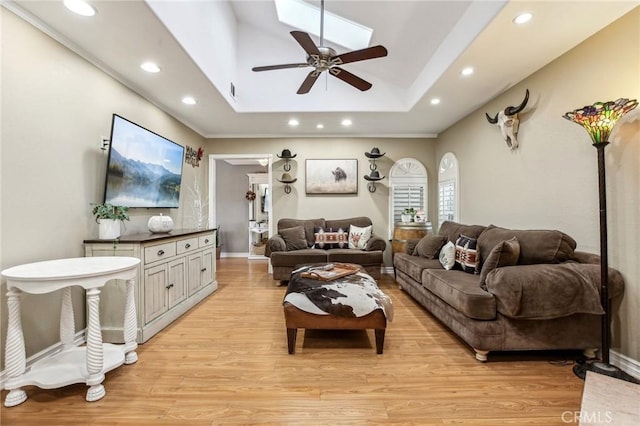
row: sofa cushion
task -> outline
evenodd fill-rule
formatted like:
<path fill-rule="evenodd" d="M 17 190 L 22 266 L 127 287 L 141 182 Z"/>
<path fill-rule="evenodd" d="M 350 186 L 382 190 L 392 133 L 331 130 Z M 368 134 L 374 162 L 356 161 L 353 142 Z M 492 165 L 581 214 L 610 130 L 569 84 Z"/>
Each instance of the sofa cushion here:
<path fill-rule="evenodd" d="M 279 232 L 280 235 L 285 242 L 287 251 L 299 250 L 308 248 L 305 230 L 303 226 L 294 226 L 296 227 L 285 229 L 281 229 Z"/>
<path fill-rule="evenodd" d="M 478 238 L 480 234 L 484 231 L 485 227 L 478 225 L 466 225 L 455 222 L 449 221 L 444 221 L 440 226 L 438 234 L 442 235 L 447 237 L 448 241 L 455 243 L 462 233 L 463 234 L 471 238 Z"/>
<path fill-rule="evenodd" d="M 327 250 L 327 261 L 330 262 L 352 263 L 362 265 L 382 264 L 383 260 L 383 253 L 380 251 L 367 251 L 351 249 L 343 249 L 337 248 Z"/>
<path fill-rule="evenodd" d="M 364 227 L 372 225 L 371 218 L 362 216 L 363 217 L 357 217 L 344 219 L 332 220 L 326 220 L 326 227 L 347 229 L 350 225 L 354 225 L 360 227 Z"/>
<path fill-rule="evenodd" d="M 420 256 L 424 257 L 428 259 L 432 259 L 437 257 L 439 252 L 443 245 L 447 242 L 445 237 L 440 235 L 436 235 L 428 234 L 418 241 L 413 251 L 413 255 Z"/>
<path fill-rule="evenodd" d="M 512 230 L 489 225 L 478 238 L 478 244 L 480 251 L 481 265 L 494 247 L 501 241 L 508 240 L 514 237 L 518 239 L 520 246 L 520 251 L 519 264 L 525 265 L 536 264 L 561 263 L 572 259 L 576 245 L 575 240 L 569 236 L 557 230 Z"/>
<path fill-rule="evenodd" d="M 480 284 L 482 288 L 486 290 L 486 278 L 488 273 L 499 267 L 512 266 L 517 265 L 520 253 L 520 247 L 519 242 L 515 236 L 512 239 L 500 242 L 490 252 L 482 267 L 480 275 Z"/>
<path fill-rule="evenodd" d="M 414 280 L 421 283 L 422 277 L 422 271 L 425 269 L 443 269 L 438 259 L 429 259 L 404 253 L 396 253 L 393 258 L 393 263 L 395 268 L 403 272 L 409 276 Z"/>
<path fill-rule="evenodd" d="M 442 267 L 447 270 L 451 270 L 455 264 L 456 249 L 454 242 L 448 241 L 441 249 L 439 255 L 439 261 Z"/>
<path fill-rule="evenodd" d="M 325 218 L 312 219 L 308 219 L 304 220 L 287 218 L 283 218 L 278 221 L 277 228 L 279 233 L 281 229 L 285 229 L 292 228 L 298 226 L 303 226 L 305 229 L 305 234 L 307 241 L 307 247 L 312 247 L 314 244 L 314 228 L 317 227 L 323 227 L 321 228 L 332 226 L 330 225 L 326 225 Z"/>
<path fill-rule="evenodd" d="M 456 265 L 465 272 L 474 274 L 479 271 L 479 256 L 477 252 L 477 239 L 462 235 L 461 235 L 456 241 L 455 248 L 455 257 Z"/>
<path fill-rule="evenodd" d="M 349 232 L 348 227 L 346 230 L 342 228 L 326 228 L 316 227 L 314 230 L 314 248 L 322 249 L 341 248 L 348 247 L 348 240 Z"/>
<path fill-rule="evenodd" d="M 318 263 L 327 261 L 327 250 L 310 249 L 306 249 L 298 250 L 287 252 L 273 252 L 270 257 L 271 263 L 273 267 L 295 267 L 296 265 L 308 263 Z"/>
<path fill-rule="evenodd" d="M 421 282 L 424 287 L 448 304 L 465 315 L 470 318 L 481 320 L 492 320 L 496 318 L 496 302 L 494 297 L 489 293 L 481 289 L 479 285 L 479 276 L 456 270 L 449 271 L 441 269 L 425 269 L 422 273 L 422 277 Z"/>
<path fill-rule="evenodd" d="M 349 243 L 348 247 L 351 249 L 365 249 L 367 243 L 371 237 L 372 233 L 372 225 L 364 227 L 359 227 L 352 224 L 349 228 Z"/>

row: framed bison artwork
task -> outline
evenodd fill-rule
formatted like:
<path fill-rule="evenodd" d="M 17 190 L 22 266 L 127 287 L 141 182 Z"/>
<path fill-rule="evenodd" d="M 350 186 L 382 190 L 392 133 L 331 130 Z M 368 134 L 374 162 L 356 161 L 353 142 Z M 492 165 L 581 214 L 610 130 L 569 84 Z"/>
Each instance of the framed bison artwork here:
<path fill-rule="evenodd" d="M 357 194 L 358 190 L 358 163 L 357 159 L 306 159 L 306 194 Z"/>

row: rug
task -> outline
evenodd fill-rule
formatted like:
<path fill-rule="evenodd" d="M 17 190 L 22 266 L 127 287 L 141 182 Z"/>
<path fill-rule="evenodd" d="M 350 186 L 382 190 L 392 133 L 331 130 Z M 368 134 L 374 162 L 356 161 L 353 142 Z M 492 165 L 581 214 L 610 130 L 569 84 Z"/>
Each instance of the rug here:
<path fill-rule="evenodd" d="M 580 426 L 595 425 L 640 426 L 640 385 L 617 379 L 587 370 L 580 412 L 575 414 L 579 417 Z"/>

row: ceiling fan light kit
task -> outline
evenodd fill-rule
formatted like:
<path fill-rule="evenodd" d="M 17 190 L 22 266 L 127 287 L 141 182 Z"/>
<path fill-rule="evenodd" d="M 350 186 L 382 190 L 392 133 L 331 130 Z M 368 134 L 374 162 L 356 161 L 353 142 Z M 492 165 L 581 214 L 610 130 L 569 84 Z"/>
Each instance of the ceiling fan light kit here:
<path fill-rule="evenodd" d="M 366 91 L 371 88 L 372 84 L 342 68 L 339 65 L 387 56 L 387 49 L 380 45 L 339 54 L 331 47 L 323 46 L 324 40 L 324 0 L 322 0 L 321 5 L 320 45 L 316 46 L 309 34 L 302 31 L 291 31 L 290 33 L 307 54 L 307 59 L 305 63 L 297 63 L 265 66 L 253 67 L 252 71 L 257 72 L 291 68 L 313 67 L 299 88 L 296 94 L 305 94 L 309 92 L 320 75 L 326 71 L 331 75 L 362 91 Z"/>

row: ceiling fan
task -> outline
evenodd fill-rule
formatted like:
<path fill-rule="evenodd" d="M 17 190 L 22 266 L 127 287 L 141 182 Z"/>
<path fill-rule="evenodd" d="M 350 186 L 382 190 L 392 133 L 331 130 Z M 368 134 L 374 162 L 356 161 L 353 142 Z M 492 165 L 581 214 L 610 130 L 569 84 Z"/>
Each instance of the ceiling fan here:
<path fill-rule="evenodd" d="M 335 50 L 329 47 L 323 46 L 324 16 L 324 0 L 321 0 L 320 45 L 316 46 L 308 33 L 300 31 L 289 32 L 307 53 L 307 61 L 303 63 L 298 63 L 253 67 L 252 71 L 256 72 L 292 68 L 313 67 L 314 69 L 307 76 L 299 88 L 296 94 L 304 94 L 308 93 L 322 72 L 328 71 L 330 75 L 336 77 L 362 91 L 370 90 L 372 84 L 338 66 L 349 63 L 376 58 L 387 56 L 387 49 L 380 45 L 358 50 L 352 51 L 337 55 Z"/>

